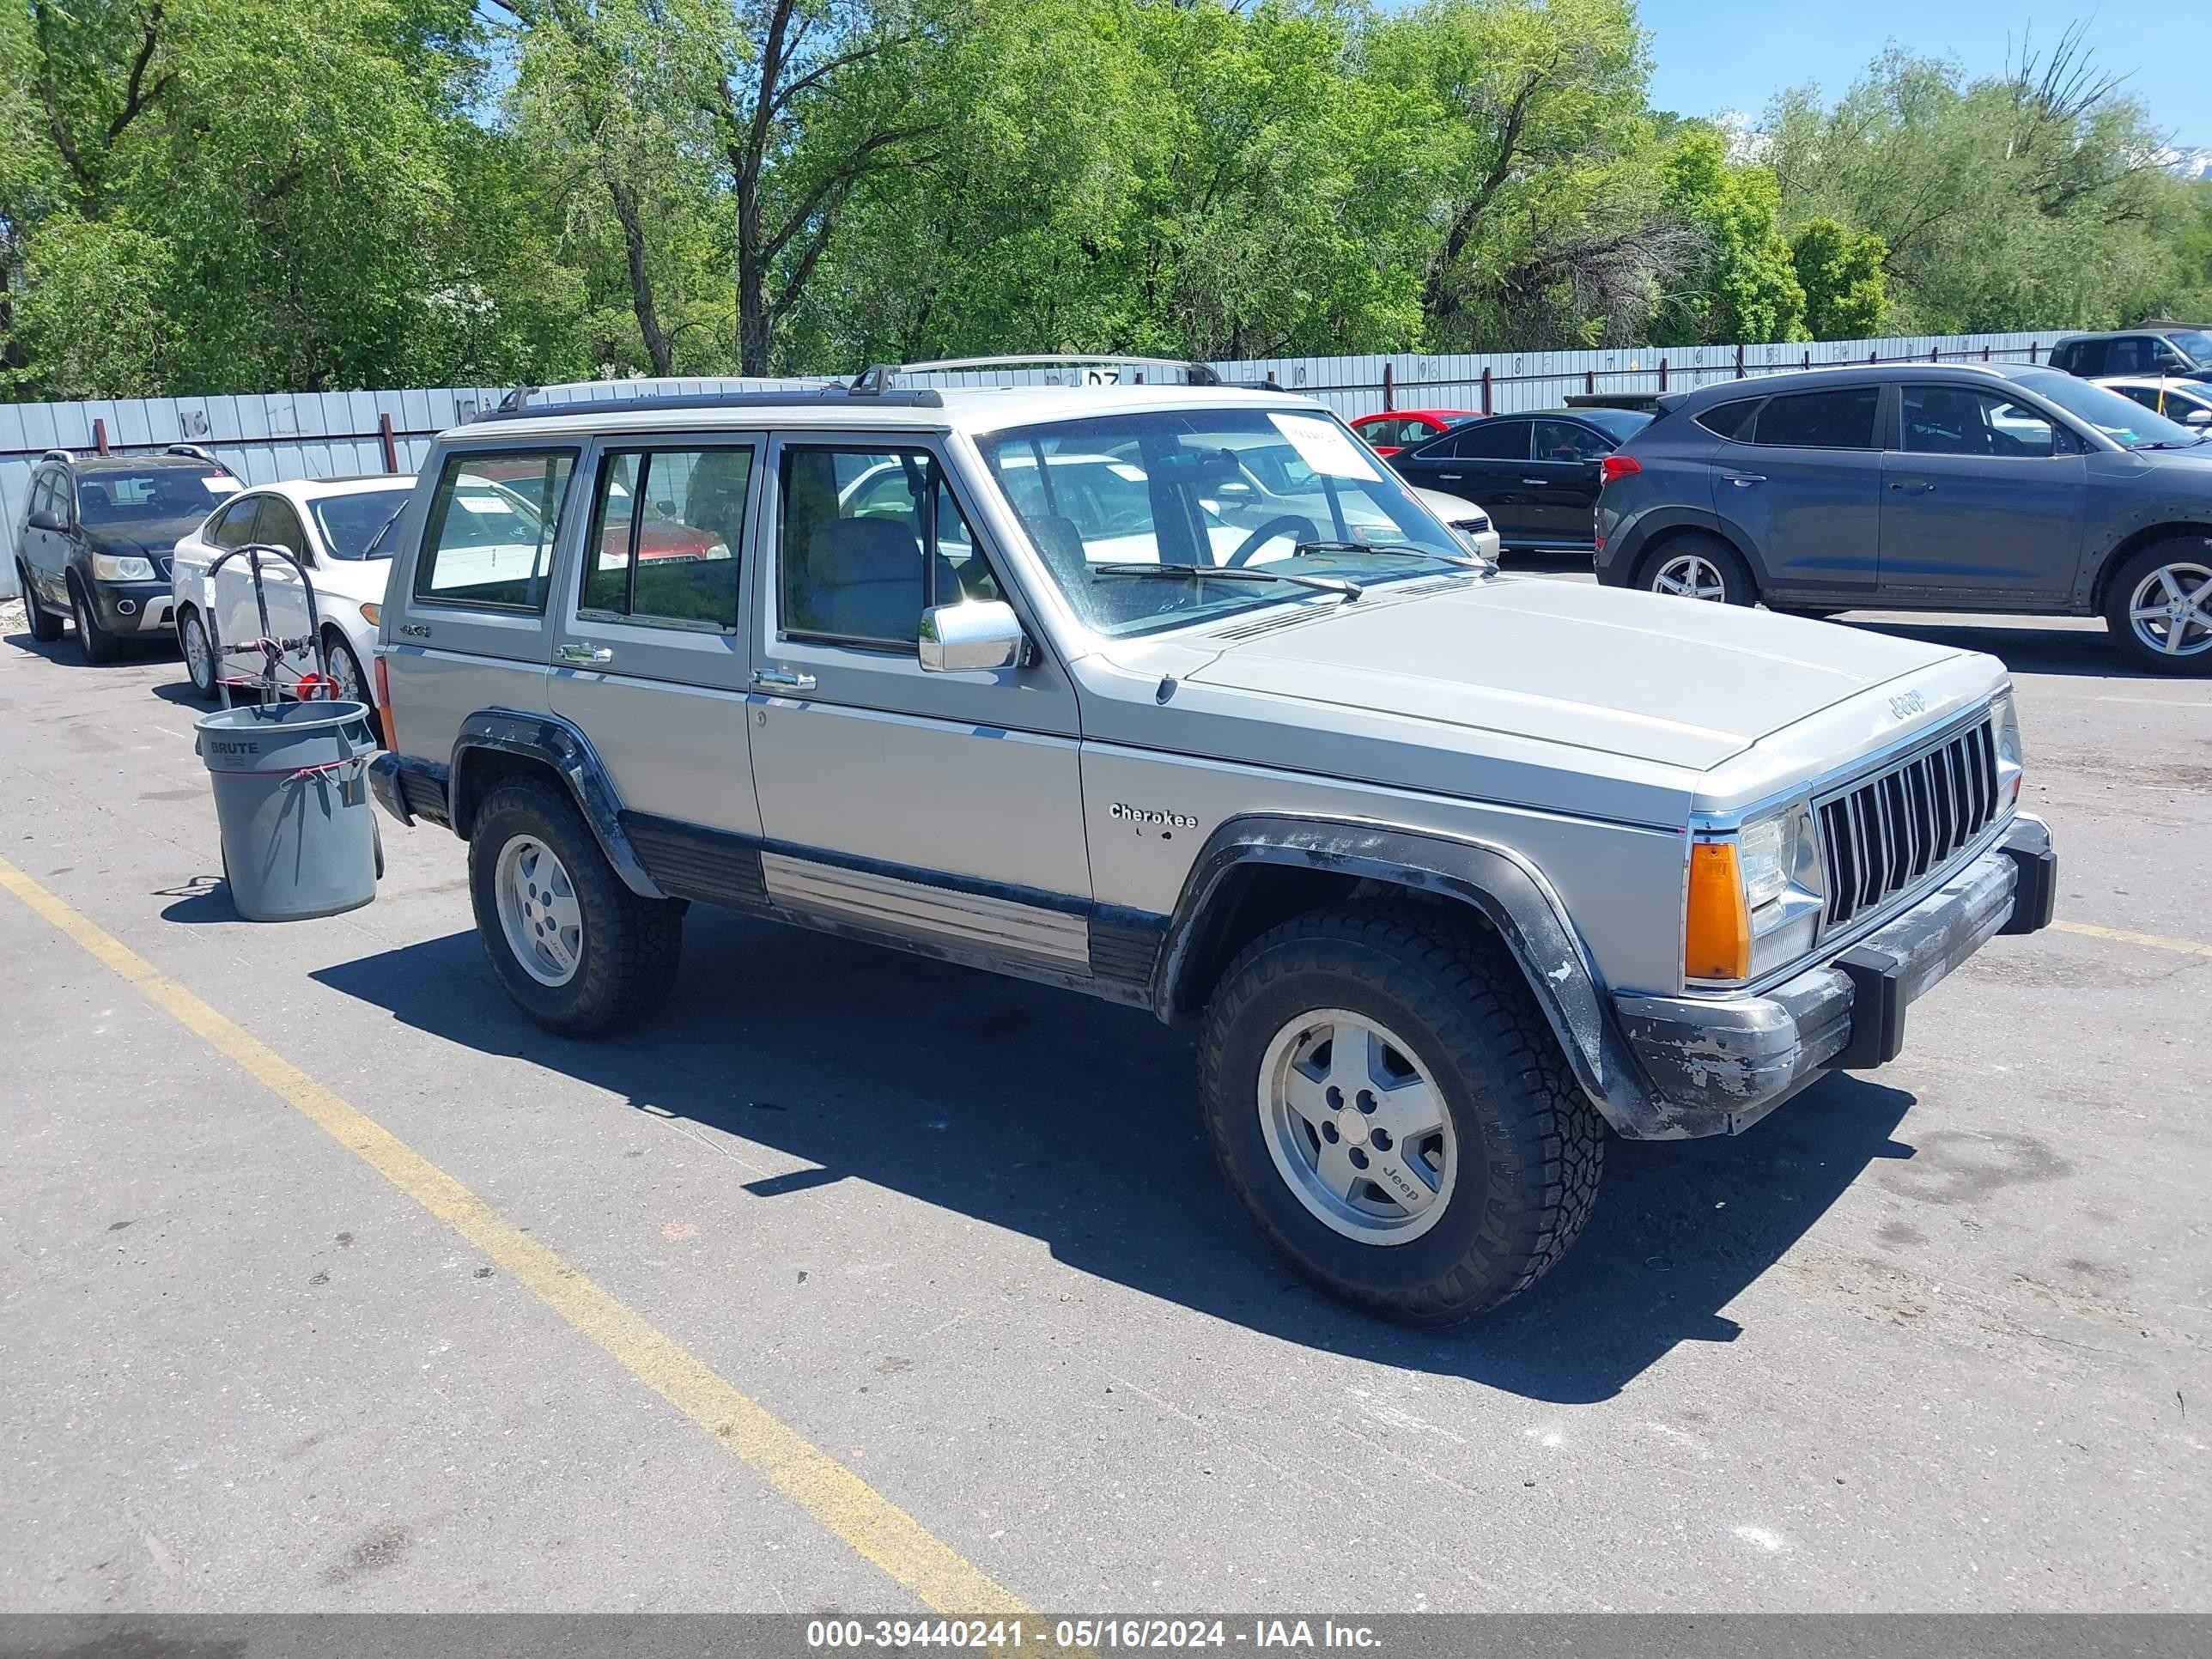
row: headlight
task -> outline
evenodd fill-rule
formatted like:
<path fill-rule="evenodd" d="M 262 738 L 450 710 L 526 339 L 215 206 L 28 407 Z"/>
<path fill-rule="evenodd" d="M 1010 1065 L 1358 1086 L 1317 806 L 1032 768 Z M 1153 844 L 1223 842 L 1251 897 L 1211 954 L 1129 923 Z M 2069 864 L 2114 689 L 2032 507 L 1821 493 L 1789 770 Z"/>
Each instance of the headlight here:
<path fill-rule="evenodd" d="M 2000 802 L 2015 803 L 2019 797 L 2024 770 L 2024 752 L 2013 697 L 2009 690 L 1999 696 L 1993 707 Z"/>
<path fill-rule="evenodd" d="M 365 601 L 360 605 L 359 609 L 363 619 L 372 627 L 380 624 L 380 605 L 372 601 Z"/>
<path fill-rule="evenodd" d="M 135 556 L 120 556 L 95 552 L 91 555 L 92 572 L 96 580 L 112 581 L 154 580 L 156 573 L 150 558 Z"/>
<path fill-rule="evenodd" d="M 1733 836 L 1718 836 L 1692 842 L 1686 912 L 1685 973 L 1692 981 L 1742 981 L 1804 955 L 1815 941 L 1824 888 L 1818 841 L 1809 806 L 1800 804 L 1746 823 Z"/>

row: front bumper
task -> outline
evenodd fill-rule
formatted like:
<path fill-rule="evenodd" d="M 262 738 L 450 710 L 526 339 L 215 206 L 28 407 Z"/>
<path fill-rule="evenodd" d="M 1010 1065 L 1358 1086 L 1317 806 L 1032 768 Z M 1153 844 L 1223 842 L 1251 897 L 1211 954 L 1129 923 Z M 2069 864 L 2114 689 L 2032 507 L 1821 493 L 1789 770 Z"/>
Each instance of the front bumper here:
<path fill-rule="evenodd" d="M 2001 841 L 1931 894 L 1828 963 L 1808 969 L 1762 995 L 1721 999 L 1619 995 L 1614 999 L 1622 1029 L 1656 1093 L 1673 1133 L 1686 1137 L 1740 1133 L 1827 1071 L 1873 1069 L 1901 1051 L 1907 1007 L 1996 934 L 2036 932 L 2051 921 L 2057 865 L 2047 827 L 2033 817 L 2017 815 Z"/>
<path fill-rule="evenodd" d="M 121 582 L 87 581 L 86 589 L 101 625 L 110 632 L 124 634 L 163 632 L 172 626 L 175 605 L 169 581 L 159 580 Z"/>

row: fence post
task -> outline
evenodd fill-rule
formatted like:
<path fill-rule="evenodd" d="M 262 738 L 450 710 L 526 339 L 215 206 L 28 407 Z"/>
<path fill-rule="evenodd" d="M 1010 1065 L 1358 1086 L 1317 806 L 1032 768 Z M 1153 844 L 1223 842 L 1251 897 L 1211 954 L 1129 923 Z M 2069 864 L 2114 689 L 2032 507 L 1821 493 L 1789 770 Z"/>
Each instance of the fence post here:
<path fill-rule="evenodd" d="M 380 411 L 379 416 L 379 432 L 385 469 L 388 474 L 395 474 L 400 471 L 398 462 L 394 429 L 389 411 Z"/>
<path fill-rule="evenodd" d="M 95 449 L 101 457 L 110 454 L 110 446 L 104 418 L 95 418 L 93 424 Z"/>
<path fill-rule="evenodd" d="M 1880 360 L 1880 356 L 1878 349 L 1870 352 L 1868 362 L 1869 366 L 1877 365 Z"/>
<path fill-rule="evenodd" d="M 1481 412 L 1486 416 L 1492 413 L 1492 369 L 1486 364 L 1481 371 L 1480 382 L 1480 393 Z"/>
<path fill-rule="evenodd" d="M 1736 347 L 1735 355 L 1735 378 L 1741 380 L 1747 377 L 1746 361 L 1746 349 L 1743 343 L 1739 343 Z"/>
<path fill-rule="evenodd" d="M 2037 362 L 2037 356 L 2039 343 L 2032 339 L 2029 349 L 2029 360 L 2032 366 Z"/>
<path fill-rule="evenodd" d="M 1984 362 L 1990 362 L 1991 358 L 1991 348 L 1986 342 L 1982 349 L 1982 358 Z"/>
<path fill-rule="evenodd" d="M 1662 356 L 1658 366 L 1658 389 L 1662 394 L 1668 390 L 1668 361 Z"/>
<path fill-rule="evenodd" d="M 1587 395 L 1595 395 L 1596 390 L 1595 368 L 1591 368 L 1585 371 L 1585 391 Z"/>
<path fill-rule="evenodd" d="M 1941 363 L 1942 355 L 1941 347 L 1931 349 L 1931 356 L 1929 360 L 1931 363 Z"/>
<path fill-rule="evenodd" d="M 1395 379 L 1393 364 L 1387 359 L 1382 367 L 1382 382 L 1383 410 L 1387 412 L 1395 410 L 1394 394 Z"/>

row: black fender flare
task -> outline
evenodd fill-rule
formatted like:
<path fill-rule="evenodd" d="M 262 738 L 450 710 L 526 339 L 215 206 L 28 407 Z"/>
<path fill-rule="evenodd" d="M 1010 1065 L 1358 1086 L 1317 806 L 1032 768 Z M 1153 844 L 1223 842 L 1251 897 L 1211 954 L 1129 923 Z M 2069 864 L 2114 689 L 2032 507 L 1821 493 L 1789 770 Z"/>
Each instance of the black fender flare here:
<path fill-rule="evenodd" d="M 1488 922 L 1516 963 L 1584 1091 L 1615 1129 L 1633 1139 L 1666 1139 L 1679 1136 L 1672 1109 L 1653 1092 L 1616 1021 L 1611 995 L 1554 890 L 1538 868 L 1514 849 L 1498 845 L 1354 822 L 1255 815 L 1227 820 L 1212 833 L 1191 867 L 1162 945 L 1155 994 L 1163 1018 L 1172 1015 L 1207 917 L 1232 869 L 1249 862 L 1290 866 L 1367 879 L 1471 907 Z"/>
<path fill-rule="evenodd" d="M 511 754 L 542 763 L 560 776 L 617 874 L 631 890 L 647 898 L 665 899 L 669 896 L 648 876 L 622 825 L 620 800 L 607 771 L 585 733 L 572 723 L 553 714 L 491 708 L 476 711 L 465 720 L 454 741 L 448 769 L 448 805 L 453 830 L 466 839 L 473 823 L 480 788 L 472 785 L 469 756 L 480 750 Z"/>

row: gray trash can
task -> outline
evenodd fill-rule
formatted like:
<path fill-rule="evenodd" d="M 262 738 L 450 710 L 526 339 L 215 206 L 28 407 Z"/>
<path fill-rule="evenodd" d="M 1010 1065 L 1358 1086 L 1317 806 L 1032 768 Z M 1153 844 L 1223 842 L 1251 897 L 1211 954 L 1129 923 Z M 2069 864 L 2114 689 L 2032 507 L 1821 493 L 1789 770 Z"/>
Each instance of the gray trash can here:
<path fill-rule="evenodd" d="M 231 708 L 198 720 L 197 748 L 210 775 L 221 835 L 224 869 L 235 908 L 248 921 L 285 921 L 331 915 L 365 905 L 374 898 L 380 860 L 365 768 L 376 746 L 366 706 L 354 702 L 286 702 Z"/>

